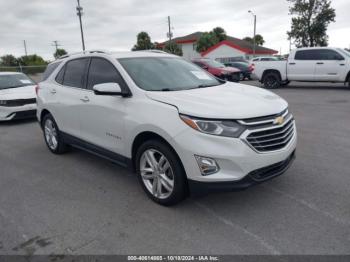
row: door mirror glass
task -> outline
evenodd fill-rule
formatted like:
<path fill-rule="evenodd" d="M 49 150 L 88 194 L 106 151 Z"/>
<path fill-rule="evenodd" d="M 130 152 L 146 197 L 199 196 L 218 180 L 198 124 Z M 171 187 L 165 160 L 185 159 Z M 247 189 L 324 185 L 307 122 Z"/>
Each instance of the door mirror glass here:
<path fill-rule="evenodd" d="M 97 84 L 93 86 L 94 93 L 97 95 L 117 95 L 121 96 L 122 94 L 121 88 L 119 84 L 117 83 L 103 83 L 101 84 Z"/>

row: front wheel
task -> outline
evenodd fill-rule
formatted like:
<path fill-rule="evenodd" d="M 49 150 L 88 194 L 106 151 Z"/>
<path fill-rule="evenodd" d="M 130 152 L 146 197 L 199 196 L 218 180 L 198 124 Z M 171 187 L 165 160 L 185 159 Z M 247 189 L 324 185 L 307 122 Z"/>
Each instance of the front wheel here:
<path fill-rule="evenodd" d="M 269 72 L 267 73 L 266 73 L 263 79 L 263 83 L 265 88 L 270 89 L 275 89 L 281 86 L 281 80 L 279 74 L 275 72 Z"/>
<path fill-rule="evenodd" d="M 136 169 L 139 181 L 146 194 L 155 202 L 162 205 L 168 206 L 176 204 L 183 200 L 186 196 L 188 191 L 187 188 L 187 179 L 180 160 L 172 149 L 166 143 L 156 140 L 150 140 L 141 145 L 136 154 Z"/>

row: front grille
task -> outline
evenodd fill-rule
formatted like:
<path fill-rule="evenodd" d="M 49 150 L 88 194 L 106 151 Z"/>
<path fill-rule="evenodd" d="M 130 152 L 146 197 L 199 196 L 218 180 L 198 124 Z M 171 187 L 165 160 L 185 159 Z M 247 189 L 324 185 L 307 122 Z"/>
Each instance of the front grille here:
<path fill-rule="evenodd" d="M 31 118 L 35 118 L 36 116 L 36 110 L 31 110 L 27 111 L 23 111 L 14 113 L 10 115 L 10 116 L 14 114 L 15 116 L 11 119 L 14 120 L 24 119 Z"/>
<path fill-rule="evenodd" d="M 6 103 L 2 104 L 2 106 L 10 107 L 14 107 L 23 106 L 29 104 L 35 104 L 36 102 L 36 98 L 33 98 L 29 99 L 22 99 L 10 100 L 6 100 Z"/>
<path fill-rule="evenodd" d="M 295 130 L 294 119 L 292 115 L 287 112 L 289 111 L 283 111 L 279 116 L 283 115 L 286 120 L 282 125 L 278 125 L 274 123 L 275 115 L 269 119 L 265 117 L 260 120 L 254 122 L 254 126 L 250 129 L 248 134 L 245 139 L 248 144 L 257 151 L 262 153 L 267 152 L 280 150 L 286 147 L 293 138 L 295 134 Z"/>

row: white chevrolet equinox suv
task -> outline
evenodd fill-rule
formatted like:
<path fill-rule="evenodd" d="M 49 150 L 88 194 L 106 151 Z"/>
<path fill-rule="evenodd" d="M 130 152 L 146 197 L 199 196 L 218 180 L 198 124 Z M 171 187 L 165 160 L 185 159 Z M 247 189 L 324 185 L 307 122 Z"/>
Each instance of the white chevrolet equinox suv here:
<path fill-rule="evenodd" d="M 159 51 L 143 51 L 119 53 L 108 53 L 100 51 L 87 51 L 83 53 L 65 56 L 49 65 L 46 79 L 37 87 L 37 116 L 43 131 L 45 141 L 50 151 L 56 154 L 64 153 L 72 146 L 90 152 L 136 171 L 141 185 L 149 197 L 156 202 L 163 205 L 173 205 L 184 199 L 190 193 L 199 193 L 215 191 L 228 191 L 246 188 L 278 176 L 286 171 L 294 159 L 297 137 L 294 118 L 288 110 L 287 102 L 275 94 L 260 88 L 219 80 L 199 67 L 179 57 Z"/>

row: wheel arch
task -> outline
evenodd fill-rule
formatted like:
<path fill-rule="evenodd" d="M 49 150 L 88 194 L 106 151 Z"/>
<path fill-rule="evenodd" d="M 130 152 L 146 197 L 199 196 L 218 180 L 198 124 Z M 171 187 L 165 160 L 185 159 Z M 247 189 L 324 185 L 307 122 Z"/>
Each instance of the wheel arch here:
<path fill-rule="evenodd" d="M 49 110 L 45 109 L 43 109 L 40 114 L 40 120 L 39 118 L 40 125 L 42 125 L 42 121 L 44 117 L 48 114 L 51 114 Z"/>
<path fill-rule="evenodd" d="M 350 70 L 347 74 L 347 75 L 345 79 L 345 83 L 349 82 L 350 85 Z"/>
<path fill-rule="evenodd" d="M 267 74 L 272 73 L 277 73 L 278 77 L 279 76 L 281 82 L 282 78 L 280 71 L 276 69 L 268 69 L 264 71 L 261 79 L 261 82 L 264 82 L 264 79 Z"/>
<path fill-rule="evenodd" d="M 152 131 L 143 131 L 136 136 L 133 141 L 131 149 L 131 155 L 132 167 L 135 171 L 136 169 L 136 162 L 135 164 L 137 149 L 145 142 L 151 140 L 157 140 L 162 142 L 169 146 L 176 156 L 180 162 L 181 165 L 184 170 L 183 164 L 179 155 L 173 146 L 162 136 Z"/>

